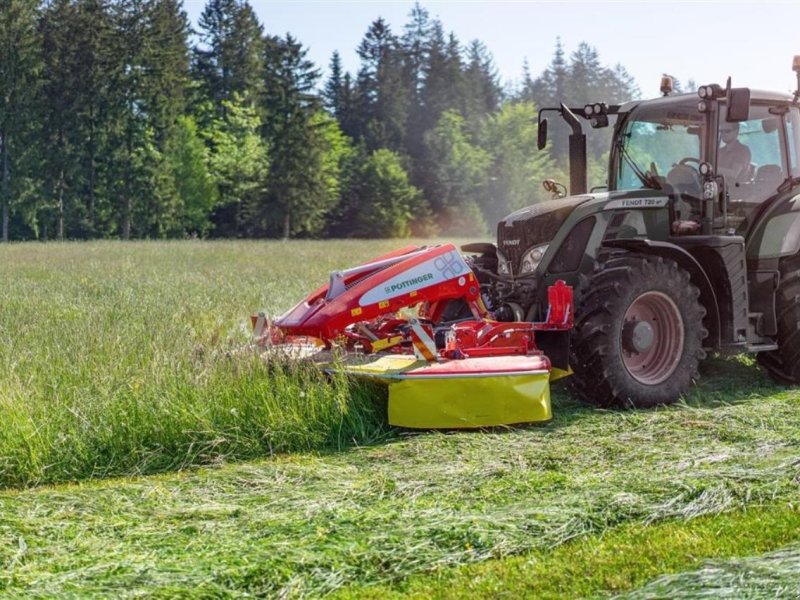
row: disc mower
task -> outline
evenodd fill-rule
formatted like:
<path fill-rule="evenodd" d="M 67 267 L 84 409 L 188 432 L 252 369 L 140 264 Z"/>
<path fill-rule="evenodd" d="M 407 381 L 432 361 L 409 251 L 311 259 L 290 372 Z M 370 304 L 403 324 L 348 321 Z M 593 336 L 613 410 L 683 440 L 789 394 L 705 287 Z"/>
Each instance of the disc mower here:
<path fill-rule="evenodd" d="M 471 428 L 550 420 L 551 416 L 549 381 L 561 374 L 535 343 L 538 333 L 568 334 L 573 320 L 572 288 L 558 280 L 548 287 L 548 312 L 541 322 L 497 322 L 486 308 L 479 283 L 469 263 L 451 243 L 431 246 L 410 246 L 379 257 L 357 267 L 331 273 L 328 284 L 316 290 L 281 317 L 271 321 L 262 312 L 252 318 L 256 344 L 287 358 L 316 361 L 322 368 L 388 384 L 388 412 L 390 424 L 413 428 Z"/>

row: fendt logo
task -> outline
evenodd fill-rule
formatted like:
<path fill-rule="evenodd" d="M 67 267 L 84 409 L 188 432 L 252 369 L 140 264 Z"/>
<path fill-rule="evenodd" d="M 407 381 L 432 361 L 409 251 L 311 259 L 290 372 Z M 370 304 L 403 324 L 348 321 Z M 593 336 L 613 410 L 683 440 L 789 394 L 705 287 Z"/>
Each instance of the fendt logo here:
<path fill-rule="evenodd" d="M 432 280 L 434 277 L 432 273 L 427 273 L 421 276 L 393 284 L 384 288 L 384 292 L 387 294 L 391 294 L 396 291 L 404 289 L 426 281 Z"/>
<path fill-rule="evenodd" d="M 515 240 L 505 240 L 504 239 L 503 244 L 507 246 L 518 246 L 520 245 L 520 241 L 521 240 L 517 239 Z"/>

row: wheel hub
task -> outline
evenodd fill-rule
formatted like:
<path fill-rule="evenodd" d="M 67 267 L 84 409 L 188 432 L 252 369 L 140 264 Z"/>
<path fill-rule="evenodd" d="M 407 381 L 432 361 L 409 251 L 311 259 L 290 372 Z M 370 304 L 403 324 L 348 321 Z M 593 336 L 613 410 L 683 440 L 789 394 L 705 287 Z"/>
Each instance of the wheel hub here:
<path fill-rule="evenodd" d="M 680 361 L 683 351 L 685 336 L 683 318 L 674 301 L 664 293 L 656 291 L 648 291 L 635 298 L 625 313 L 620 333 L 621 340 L 622 361 L 629 374 L 642 385 L 657 385 L 667 380 L 675 371 Z"/>
<path fill-rule="evenodd" d="M 648 322 L 635 319 L 626 323 L 623 328 L 622 339 L 624 349 L 628 352 L 638 354 L 648 351 L 652 347 L 655 340 L 655 334 L 653 326 Z"/>

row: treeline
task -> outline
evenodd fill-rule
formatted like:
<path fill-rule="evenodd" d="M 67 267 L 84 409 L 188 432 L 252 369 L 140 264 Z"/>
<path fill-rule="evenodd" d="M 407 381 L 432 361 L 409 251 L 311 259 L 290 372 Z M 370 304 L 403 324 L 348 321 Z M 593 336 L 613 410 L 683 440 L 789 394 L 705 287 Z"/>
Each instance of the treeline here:
<path fill-rule="evenodd" d="M 559 42 L 549 67 L 534 79 L 526 68 L 520 86 L 503 85 L 487 48 L 477 39 L 465 45 L 417 4 L 402 31 L 395 33 L 380 17 L 372 23 L 357 48 L 361 63 L 356 73 L 345 72 L 338 52 L 332 57 L 326 80 L 295 37 L 268 35 L 245 0 L 209 0 L 194 32 L 179 0 L 0 0 L 0 207 L 3 239 L 48 239 L 201 237 L 392 236 L 486 233 L 503 214 L 546 197 L 539 182 L 546 177 L 564 177 L 566 137 L 554 127 L 549 152 L 536 152 L 536 106 L 626 100 L 639 94 L 625 68 L 602 66 L 596 50 L 583 43 L 568 57 Z M 589 148 L 598 178 L 602 182 L 604 139 Z"/>

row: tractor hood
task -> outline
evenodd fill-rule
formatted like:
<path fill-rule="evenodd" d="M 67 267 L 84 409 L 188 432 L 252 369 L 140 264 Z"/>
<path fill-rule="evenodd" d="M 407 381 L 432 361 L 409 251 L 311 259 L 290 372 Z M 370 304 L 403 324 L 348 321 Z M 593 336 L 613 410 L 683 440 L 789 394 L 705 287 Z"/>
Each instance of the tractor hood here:
<path fill-rule="evenodd" d="M 589 194 L 542 202 L 513 212 L 498 223 L 497 236 L 498 248 L 512 264 L 518 264 L 524 252 L 529 248 L 536 245 L 547 243 L 554 237 L 564 221 L 577 206 L 591 200 L 595 199 L 597 195 Z"/>
<path fill-rule="evenodd" d="M 518 265 L 524 253 L 532 247 L 549 243 L 554 238 L 564 222 L 578 206 L 586 204 L 593 206 L 586 212 L 623 209 L 637 209 L 662 208 L 668 203 L 668 194 L 661 190 L 642 189 L 638 190 L 615 191 L 575 196 L 538 203 L 510 214 L 499 222 L 497 232 L 497 247 L 512 265 Z"/>

